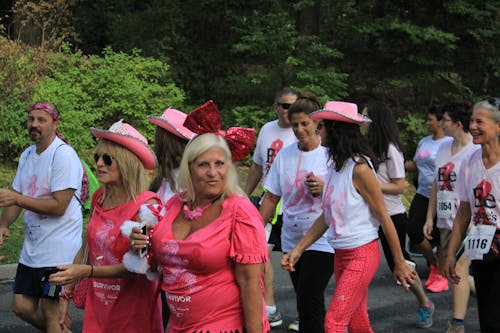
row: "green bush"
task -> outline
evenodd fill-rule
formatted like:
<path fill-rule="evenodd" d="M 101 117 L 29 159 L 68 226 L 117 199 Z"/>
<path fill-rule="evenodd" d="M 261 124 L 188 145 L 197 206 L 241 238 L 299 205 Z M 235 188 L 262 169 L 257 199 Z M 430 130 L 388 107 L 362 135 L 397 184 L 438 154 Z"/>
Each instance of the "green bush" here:
<path fill-rule="evenodd" d="M 0 114 L 2 114 L 2 126 L 0 130 L 0 158 L 9 161 L 16 161 L 21 152 L 29 143 L 29 139 L 25 129 L 27 117 L 27 111 L 26 106 L 32 95 L 34 87 L 45 74 L 47 70 L 47 60 L 50 53 L 33 49 L 19 43 L 14 42 L 0 36 L 0 82 L 2 89 L 0 89 Z"/>
<path fill-rule="evenodd" d="M 422 115 L 409 114 L 398 119 L 398 124 L 401 131 L 401 136 L 405 145 L 405 156 L 407 160 L 411 160 L 416 150 L 418 143 L 424 136 L 429 135 L 424 125 L 424 119 Z"/>
<path fill-rule="evenodd" d="M 50 73 L 35 88 L 33 100 L 50 100 L 61 110 L 61 132 L 79 152 L 86 152 L 94 146 L 94 141 L 88 127 L 94 127 L 107 129 L 113 123 L 122 118 L 132 125 L 152 141 L 154 129 L 146 120 L 147 115 L 159 115 L 167 106 L 179 106 L 184 100 L 184 92 L 175 86 L 169 78 L 169 67 L 161 61 L 140 56 L 139 51 L 135 49 L 130 55 L 122 52 L 116 53 L 109 48 L 105 49 L 102 56 L 85 56 L 79 52 L 71 52 L 66 45 L 61 52 L 54 55 L 50 60 Z"/>
<path fill-rule="evenodd" d="M 24 129 L 27 117 L 26 108 L 31 103 L 42 100 L 47 100 L 53 103 L 59 108 L 62 120 L 60 131 L 88 163 L 94 141 L 88 127 L 107 128 L 113 123 L 122 118 L 133 125 L 152 142 L 155 127 L 145 120 L 147 115 L 159 115 L 168 106 L 181 108 L 184 100 L 184 92 L 174 84 L 170 77 L 169 66 L 158 60 L 141 56 L 139 50 L 135 50 L 130 54 L 115 52 L 109 48 L 105 49 L 102 55 L 85 56 L 79 51 L 73 52 L 68 45 L 64 45 L 58 53 L 44 53 L 38 49 L 22 48 L 8 41 L 0 40 L 2 46 L 7 45 L 11 49 L 0 51 L 5 57 L 0 60 L 0 79 L 6 88 L 0 95 L 0 110 L 4 116 L 4 122 L 0 134 L 0 155 L 3 160 L 16 160 L 21 152 L 30 142 Z M 14 56 L 17 51 L 20 55 Z"/>

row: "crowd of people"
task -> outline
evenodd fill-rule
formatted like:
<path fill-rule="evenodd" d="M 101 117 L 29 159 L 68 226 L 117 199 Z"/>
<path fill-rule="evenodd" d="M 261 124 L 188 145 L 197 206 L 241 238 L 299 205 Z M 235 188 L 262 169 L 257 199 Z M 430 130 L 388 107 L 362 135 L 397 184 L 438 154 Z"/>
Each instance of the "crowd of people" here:
<path fill-rule="evenodd" d="M 305 333 L 372 332 L 367 303 L 369 286 L 381 262 L 381 249 L 398 285 L 414 294 L 418 303 L 417 328 L 431 328 L 435 306 L 426 293 L 446 291 L 451 280 L 450 319 L 445 333 L 464 332 L 469 294 L 476 293 L 481 332 L 499 332 L 500 258 L 500 99 L 492 98 L 472 104 L 461 102 L 431 107 L 424 122 L 431 134 L 420 141 L 412 160 L 405 161 L 405 150 L 393 113 L 386 104 L 374 100 L 359 110 L 355 103 L 328 100 L 323 106 L 316 95 L 285 88 L 276 92 L 273 105 L 278 119 L 264 125 L 257 138 L 254 128 L 233 127 L 222 131 L 219 110 L 212 100 L 187 113 L 169 107 L 159 116 L 147 117 L 156 127 L 153 151 L 144 135 L 121 119 L 106 129 L 90 128 L 97 141 L 94 157 L 100 187 L 92 194 L 89 224 L 83 237 L 82 200 L 88 192 L 87 175 L 76 152 L 58 131 L 61 118 L 56 106 L 43 100 L 28 107 L 28 132 L 33 144 L 21 154 L 11 189 L 0 189 L 0 246 L 9 235 L 9 228 L 23 211 L 26 230 L 13 288 L 13 311 L 22 319 L 44 332 L 71 332 L 70 302 L 83 297 L 83 332 L 215 332 L 264 333 L 284 323 L 273 293 L 273 267 L 270 261 L 271 251 L 282 251 L 281 268 L 288 270 L 295 294 L 298 316 L 287 329 Z M 424 256 L 429 266 L 429 277 L 423 285 L 407 247 L 406 234 Z M 406 186 L 406 172 L 418 172 L 416 191 L 408 215 L 401 199 Z M 240 188 L 235 164 L 254 150 L 245 189 Z M 325 290 L 333 274 L 335 287 L 329 306 L 325 309 Z M 262 180 L 264 192 L 255 198 L 251 196 Z M 147 169 L 155 172 L 150 183 Z"/>

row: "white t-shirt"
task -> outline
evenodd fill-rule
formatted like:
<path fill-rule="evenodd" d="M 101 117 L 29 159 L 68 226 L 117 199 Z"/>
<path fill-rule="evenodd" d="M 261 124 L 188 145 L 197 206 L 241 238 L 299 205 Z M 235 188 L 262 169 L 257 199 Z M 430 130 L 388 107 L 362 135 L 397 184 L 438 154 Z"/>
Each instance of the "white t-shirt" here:
<path fill-rule="evenodd" d="M 384 183 L 386 184 L 391 183 L 391 179 L 405 178 L 404 159 L 403 153 L 397 149 L 394 144 L 390 143 L 387 152 L 387 158 L 384 162 L 380 163 L 377 172 L 377 178 L 380 183 Z M 405 213 L 406 209 L 402 202 L 402 194 L 395 195 L 383 193 L 385 205 L 389 215 L 392 216 L 398 214 Z"/>
<path fill-rule="evenodd" d="M 460 200 L 469 203 L 471 210 L 471 221 L 475 224 L 487 224 L 496 225 L 497 230 L 500 230 L 500 162 L 486 170 L 482 160 L 482 150 L 478 149 L 471 154 L 469 158 L 463 162 L 459 175 L 459 181 L 456 188 L 457 193 Z"/>
<path fill-rule="evenodd" d="M 72 197 L 64 214 L 60 216 L 40 215 L 28 210 L 24 210 L 25 236 L 19 262 L 32 268 L 53 266 L 72 263 L 75 256 L 82 244 L 82 213 L 80 204 L 76 196 L 80 196 L 83 169 L 81 161 L 73 148 L 56 137 L 47 149 L 38 155 L 34 145 L 29 147 L 22 153 L 12 188 L 23 195 L 35 198 L 51 198 L 53 192 L 69 189 L 77 189 Z"/>
<path fill-rule="evenodd" d="M 278 120 L 267 122 L 260 130 L 253 156 L 253 161 L 258 165 L 262 166 L 264 179 L 265 179 L 277 154 L 281 149 L 290 144 L 297 141 L 295 136 L 291 127 L 287 128 L 281 128 L 278 124 Z"/>
<path fill-rule="evenodd" d="M 437 213 L 437 227 L 443 229 L 452 229 L 454 218 L 458 209 L 460 202 L 458 195 L 455 190 L 458 177 L 463 162 L 469 159 L 471 155 L 475 150 L 480 149 L 480 146 L 473 144 L 472 140 L 456 154 L 452 155 L 452 145 L 453 141 L 449 141 L 442 144 L 439 148 L 435 162 L 436 166 L 435 175 L 435 179 L 437 187 L 437 201 L 436 205 Z"/>
<path fill-rule="evenodd" d="M 331 167 L 327 176 L 326 185 L 323 194 L 323 206 L 326 222 L 329 227 L 328 234 L 328 240 L 334 249 L 351 249 L 359 247 L 368 243 L 378 238 L 379 223 L 372 212 L 368 204 L 355 188 L 353 182 L 353 171 L 356 164 L 350 157 L 340 172 L 335 171 L 335 166 Z"/>
<path fill-rule="evenodd" d="M 413 159 L 417 166 L 418 172 L 418 187 L 416 192 L 428 198 L 429 198 L 434 178 L 435 166 L 435 159 L 440 145 L 453 139 L 452 137 L 446 136 L 438 140 L 433 140 L 431 136 L 426 136 L 420 140 Z"/>
<path fill-rule="evenodd" d="M 157 194 L 161 200 L 163 204 L 167 202 L 176 192 L 174 192 L 172 188 L 170 183 L 168 183 L 167 179 L 164 178 L 161 185 L 157 192 Z M 173 170 L 173 175 L 177 183 L 179 172 L 179 168 L 177 168 Z"/>
<path fill-rule="evenodd" d="M 309 173 L 313 172 L 315 176 L 323 179 L 327 173 L 328 169 L 328 153 L 326 148 L 320 145 L 313 150 L 305 152 L 298 149 L 298 144 L 291 144 L 281 150 L 274 160 L 268 175 L 265 179 L 264 186 L 268 191 L 282 197 L 283 221 L 281 240 L 283 252 L 289 252 L 295 247 L 300 239 L 304 236 L 315 221 L 322 214 L 321 201 L 321 196 L 313 197 L 306 186 L 306 178 Z M 313 250 L 333 253 L 333 249 L 329 244 L 325 234 L 309 247 L 307 250 Z"/>

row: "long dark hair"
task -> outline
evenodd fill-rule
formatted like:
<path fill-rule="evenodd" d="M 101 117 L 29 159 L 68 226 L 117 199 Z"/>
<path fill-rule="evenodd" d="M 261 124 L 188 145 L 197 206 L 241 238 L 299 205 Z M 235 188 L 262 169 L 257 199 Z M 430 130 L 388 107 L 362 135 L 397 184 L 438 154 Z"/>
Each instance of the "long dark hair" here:
<path fill-rule="evenodd" d="M 164 178 L 167 180 L 174 192 L 178 191 L 176 182 L 173 174 L 173 170 L 179 167 L 187 141 L 177 136 L 158 126 L 155 133 L 154 146 L 155 153 L 158 161 L 158 168 L 155 176 L 149 187 L 150 190 L 156 192 L 160 187 Z"/>
<path fill-rule="evenodd" d="M 387 160 L 387 156 L 389 145 L 392 143 L 399 151 L 404 152 L 404 146 L 400 137 L 400 133 L 392 111 L 388 107 L 387 105 L 379 101 L 373 101 L 375 102 L 368 103 L 366 107 L 368 115 L 372 120 L 368 128 L 367 137 L 368 141 L 371 145 L 374 154 L 378 162 L 381 163 Z"/>
<path fill-rule="evenodd" d="M 326 142 L 323 144 L 328 148 L 329 156 L 335 163 L 335 170 L 340 171 L 343 167 L 346 161 L 350 158 L 355 161 L 355 157 L 361 157 L 366 161 L 368 157 L 376 168 L 378 164 L 374 157 L 372 150 L 365 137 L 361 134 L 359 125 L 358 124 L 329 120 L 322 120 L 327 134 Z"/>

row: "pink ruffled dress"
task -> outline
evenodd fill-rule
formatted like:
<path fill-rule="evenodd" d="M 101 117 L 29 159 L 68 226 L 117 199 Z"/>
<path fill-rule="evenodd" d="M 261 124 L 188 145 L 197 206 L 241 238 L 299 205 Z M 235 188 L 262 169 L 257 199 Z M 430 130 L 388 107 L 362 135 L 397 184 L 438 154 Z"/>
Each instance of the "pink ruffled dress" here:
<path fill-rule="evenodd" d="M 243 333 L 244 321 L 240 290 L 235 278 L 234 269 L 235 263 L 246 264 L 263 263 L 269 260 L 262 219 L 253 204 L 245 197 L 238 196 L 227 198 L 223 201 L 221 215 L 203 228 L 196 231 L 183 240 L 176 240 L 172 231 L 172 223 L 181 211 L 183 203 L 176 194 L 166 205 L 166 214 L 155 229 L 151 239 L 152 244 L 151 255 L 163 271 L 162 284 L 171 313 L 168 333 L 182 332 L 213 333 L 226 332 Z M 263 332 L 270 331 L 265 310 L 263 306 Z M 263 291 L 263 280 L 261 286 Z"/>

